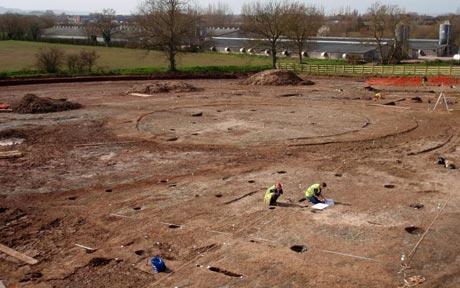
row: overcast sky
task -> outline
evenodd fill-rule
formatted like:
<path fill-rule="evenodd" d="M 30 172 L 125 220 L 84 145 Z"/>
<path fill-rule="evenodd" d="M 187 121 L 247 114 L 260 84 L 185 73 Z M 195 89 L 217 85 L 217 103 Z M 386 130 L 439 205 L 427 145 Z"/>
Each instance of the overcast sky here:
<path fill-rule="evenodd" d="M 59 10 L 82 11 L 92 12 L 101 10 L 104 8 L 112 8 L 121 14 L 129 14 L 135 11 L 140 0 L 74 0 L 70 1 L 66 0 L 0 0 L 0 6 L 10 8 L 15 8 L 27 10 Z M 397 4 L 408 11 L 434 15 L 452 12 L 455 12 L 460 9 L 460 0 L 384 0 L 380 2 L 387 3 Z M 339 8 L 349 6 L 354 9 L 358 9 L 360 12 L 364 12 L 374 0 L 313 0 L 304 2 L 323 7 L 326 13 L 330 13 L 339 9 Z M 248 2 L 244 0 L 232 0 L 228 1 L 222 1 L 230 4 L 235 13 L 239 13 L 242 3 Z M 203 6 L 216 1 L 200 0 L 194 0 Z"/>

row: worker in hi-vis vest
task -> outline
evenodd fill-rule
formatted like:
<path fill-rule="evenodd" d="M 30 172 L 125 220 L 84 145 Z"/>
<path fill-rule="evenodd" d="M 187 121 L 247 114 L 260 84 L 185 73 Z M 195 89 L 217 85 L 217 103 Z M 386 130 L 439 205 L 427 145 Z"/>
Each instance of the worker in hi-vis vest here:
<path fill-rule="evenodd" d="M 277 200 L 283 192 L 282 185 L 280 182 L 276 182 L 276 184 L 268 188 L 265 193 L 264 199 L 264 203 L 270 206 L 276 206 L 277 204 Z"/>
<path fill-rule="evenodd" d="M 326 199 L 323 195 L 323 193 L 327 186 L 327 184 L 323 182 L 324 183 L 317 183 L 310 186 L 305 192 L 305 196 L 306 200 L 312 203 L 312 204 L 325 203 Z"/>

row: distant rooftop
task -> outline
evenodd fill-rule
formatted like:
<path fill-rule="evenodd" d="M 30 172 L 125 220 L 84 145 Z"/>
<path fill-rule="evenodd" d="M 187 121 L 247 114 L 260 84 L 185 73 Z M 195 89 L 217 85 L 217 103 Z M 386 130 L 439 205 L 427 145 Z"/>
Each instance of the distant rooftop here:
<path fill-rule="evenodd" d="M 375 38 L 363 37 L 311 37 L 308 42 L 308 50 L 316 52 L 343 53 L 365 53 L 376 49 L 377 43 Z M 263 45 L 264 40 L 257 37 L 256 35 L 247 33 L 240 30 L 226 29 L 217 29 L 213 31 L 228 32 L 223 34 L 214 33 L 212 38 L 216 46 L 221 47 L 226 47 L 237 48 L 246 47 L 246 48 Z M 409 43 L 412 49 L 423 50 L 435 50 L 444 47 L 439 45 L 438 39 L 409 39 Z M 387 45 L 392 39 L 383 39 L 382 44 Z M 290 42 L 290 40 L 284 39 L 279 40 L 283 43 Z"/>

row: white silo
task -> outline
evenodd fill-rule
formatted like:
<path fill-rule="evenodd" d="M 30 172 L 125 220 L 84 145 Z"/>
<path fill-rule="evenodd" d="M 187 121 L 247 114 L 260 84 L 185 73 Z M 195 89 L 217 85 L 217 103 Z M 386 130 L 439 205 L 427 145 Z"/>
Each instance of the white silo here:
<path fill-rule="evenodd" d="M 439 31 L 439 45 L 447 45 L 450 43 L 451 37 L 451 25 L 449 21 L 445 21 L 444 23 L 440 24 Z"/>

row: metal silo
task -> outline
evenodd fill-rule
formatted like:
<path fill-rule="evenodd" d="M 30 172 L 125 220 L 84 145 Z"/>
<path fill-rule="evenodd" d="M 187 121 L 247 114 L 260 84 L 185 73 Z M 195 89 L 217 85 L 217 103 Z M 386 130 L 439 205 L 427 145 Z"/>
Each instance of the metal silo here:
<path fill-rule="evenodd" d="M 445 23 L 440 24 L 439 33 L 439 45 L 445 45 L 449 44 L 451 36 L 451 25 L 449 21 L 443 22 Z"/>
<path fill-rule="evenodd" d="M 397 27 L 396 30 L 396 40 L 402 43 L 404 43 L 408 41 L 410 37 L 410 26 L 405 24 L 400 23 Z"/>

